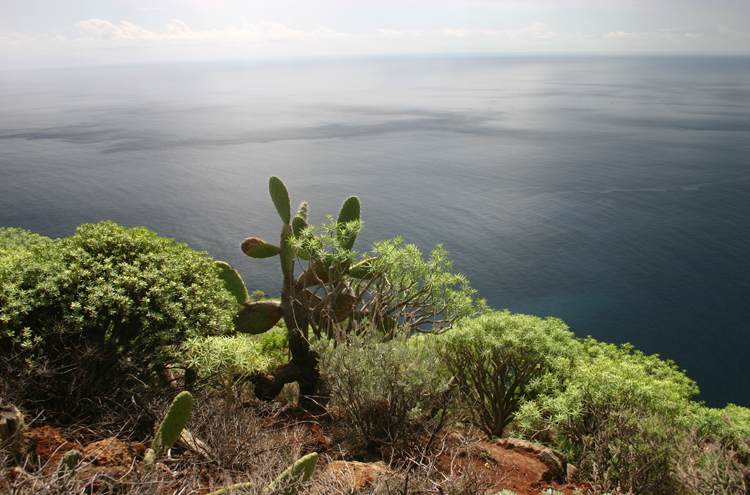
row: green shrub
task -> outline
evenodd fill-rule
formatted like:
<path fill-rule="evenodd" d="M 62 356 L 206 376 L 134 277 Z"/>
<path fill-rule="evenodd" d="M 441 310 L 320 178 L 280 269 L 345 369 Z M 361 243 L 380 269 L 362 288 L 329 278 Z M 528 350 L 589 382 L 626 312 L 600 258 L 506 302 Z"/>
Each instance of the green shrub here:
<path fill-rule="evenodd" d="M 272 358 L 263 353 L 261 343 L 249 336 L 242 334 L 234 336 L 218 336 L 200 337 L 188 339 L 183 345 L 186 355 L 185 365 L 195 371 L 198 375 L 218 385 L 225 392 L 225 415 L 229 415 L 235 394 L 241 399 L 241 382 L 253 373 L 266 372 L 274 363 Z"/>
<path fill-rule="evenodd" d="M 750 409 L 731 404 L 722 409 L 708 408 L 694 403 L 690 420 L 692 426 L 682 438 L 676 450 L 679 452 L 673 467 L 676 476 L 691 494 L 718 493 L 729 495 L 747 493 L 750 486 L 750 471 L 747 466 L 750 462 Z"/>
<path fill-rule="evenodd" d="M 42 248 L 53 242 L 50 238 L 38 235 L 22 229 L 14 228 L 6 228 L 0 227 L 0 252 L 11 250 L 23 250 L 27 251 L 36 248 Z"/>
<path fill-rule="evenodd" d="M 31 288 L 44 286 L 44 276 L 55 271 L 55 263 L 47 254 L 54 243 L 52 239 L 15 228 L 0 228 L 0 339 L 16 336 L 28 347 L 32 341 L 31 331 L 21 324 L 23 317 L 33 308 L 34 300 Z"/>
<path fill-rule="evenodd" d="M 491 436 L 502 436 L 504 428 L 511 422 L 521 400 L 533 393 L 538 393 L 554 385 L 559 379 L 556 375 L 569 369 L 572 358 L 580 349 L 572 334 L 561 320 L 552 318 L 543 319 L 528 315 L 515 314 L 506 311 L 491 313 L 463 323 L 455 329 L 438 337 L 440 357 L 454 376 L 462 398 L 469 410 L 475 425 Z"/>
<path fill-rule="evenodd" d="M 3 229 L 0 234 L 0 346 L 2 350 L 2 379 L 16 388 L 15 393 L 33 409 L 41 408 L 51 414 L 60 413 L 73 420 L 102 401 L 126 397 L 132 388 L 166 378 L 166 369 L 178 358 L 174 349 L 187 338 L 231 332 L 236 303 L 219 279 L 213 262 L 206 255 L 142 228 L 126 229 L 108 221 L 80 226 L 73 237 L 54 241 L 15 229 Z"/>
<path fill-rule="evenodd" d="M 750 463 L 750 409 L 732 404 L 728 404 L 725 408 L 721 409 L 702 407 L 695 407 L 693 420 L 694 426 L 702 437 L 708 437 L 720 441 L 722 445 L 738 453 L 745 464 Z"/>
<path fill-rule="evenodd" d="M 289 359 L 289 345 L 288 332 L 283 320 L 276 324 L 272 329 L 258 336 L 262 353 L 274 362 L 276 367 L 286 363 Z"/>
<path fill-rule="evenodd" d="M 334 346 L 333 341 L 321 340 L 316 343 L 315 350 L 319 353 L 321 376 L 330 387 L 332 404 L 345 410 L 355 424 L 359 433 L 366 442 L 393 443 L 409 434 L 412 429 L 419 426 L 420 421 L 445 390 L 450 378 L 446 371 L 436 364 L 434 349 L 424 337 L 409 338 L 402 334 L 389 341 L 381 342 L 372 337 L 378 332 L 371 332 L 363 336 L 351 336 L 349 345 L 342 343 Z"/>
<path fill-rule="evenodd" d="M 94 225 L 88 224 L 81 225 L 74 236 L 52 243 L 37 243 L 23 253 L 29 263 L 24 263 L 18 258 L 3 262 L 3 266 L 14 274 L 7 278 L 4 270 L 2 301 L 10 300 L 14 292 L 20 291 L 25 295 L 23 309 L 11 308 L 5 303 L 0 309 L 0 317 L 4 325 L 4 336 L 13 344 L 29 344 L 27 327 L 31 329 L 49 320 L 56 320 L 84 333 L 89 340 L 117 346 L 135 354 L 155 354 L 166 346 L 177 344 L 188 337 L 229 332 L 235 304 L 216 276 L 216 268 L 208 257 L 170 239 L 160 237 L 144 228 L 126 229 L 108 221 Z"/>
<path fill-rule="evenodd" d="M 597 487 L 604 491 L 619 490 L 640 493 L 675 493 L 676 485 L 670 470 L 680 432 L 688 425 L 691 415 L 691 396 L 698 391 L 695 383 L 671 362 L 659 359 L 658 355 L 647 356 L 628 345 L 620 346 L 600 343 L 590 338 L 582 342 L 585 353 L 577 359 L 562 389 L 522 404 L 516 419 L 523 432 L 532 438 L 542 432 L 555 431 L 556 446 L 567 453 Z"/>

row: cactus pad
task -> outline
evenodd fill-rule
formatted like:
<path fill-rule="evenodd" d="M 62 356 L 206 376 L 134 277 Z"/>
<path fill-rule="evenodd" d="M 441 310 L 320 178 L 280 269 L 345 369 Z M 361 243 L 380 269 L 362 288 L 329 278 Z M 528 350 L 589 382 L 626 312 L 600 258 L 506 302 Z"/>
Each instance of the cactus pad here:
<path fill-rule="evenodd" d="M 292 274 L 295 254 L 292 246 L 290 242 L 293 236 L 292 228 L 289 224 L 285 224 L 282 229 L 280 253 L 282 272 L 285 277 L 291 276 Z"/>
<path fill-rule="evenodd" d="M 291 209 L 289 197 L 287 189 L 283 182 L 276 176 L 271 176 L 269 180 L 269 191 L 274 205 L 282 220 L 285 224 L 289 224 L 291 216 Z"/>
<path fill-rule="evenodd" d="M 306 228 L 308 225 L 305 219 L 298 215 L 299 216 L 295 216 L 292 222 L 294 236 L 299 236 L 304 228 Z"/>
<path fill-rule="evenodd" d="M 306 482 L 312 476 L 318 459 L 318 453 L 311 453 L 301 458 L 289 467 L 270 484 L 263 491 L 264 494 L 275 493 L 282 489 L 283 495 L 296 495 L 298 483 Z M 237 492 L 244 492 L 252 489 L 252 483 L 247 482 L 243 483 L 238 483 L 213 492 L 207 495 L 226 495 Z"/>
<path fill-rule="evenodd" d="M 352 196 L 347 198 L 341 208 L 337 221 L 338 224 L 343 224 L 360 219 L 360 202 L 356 196 Z M 341 242 L 344 249 L 351 250 L 356 240 L 356 235 L 351 235 L 345 242 Z M 338 234 L 340 238 L 340 230 Z"/>
<path fill-rule="evenodd" d="M 221 261 L 216 261 L 215 264 L 219 269 L 219 278 L 224 282 L 225 286 L 235 298 L 239 304 L 244 304 L 249 298 L 245 285 L 239 273 L 228 264 Z"/>
<path fill-rule="evenodd" d="M 288 486 L 283 492 L 284 495 L 294 495 L 297 491 L 297 484 L 307 481 L 312 475 L 318 460 L 318 454 L 314 452 L 299 459 L 276 478 L 277 479 L 265 488 L 264 493 L 271 493 Z"/>
<path fill-rule="evenodd" d="M 257 335 L 265 332 L 269 330 L 280 320 L 283 315 L 280 301 L 269 300 L 267 301 L 247 302 L 241 307 L 234 320 L 236 330 L 240 332 Z"/>
<path fill-rule="evenodd" d="M 360 202 L 356 196 L 352 196 L 347 198 L 341 207 L 337 221 L 337 223 L 347 223 L 347 222 L 360 219 Z"/>
<path fill-rule="evenodd" d="M 321 262 L 317 262 L 308 266 L 303 275 L 304 279 L 304 286 L 305 288 L 314 286 L 320 283 L 325 284 L 329 283 L 329 279 L 328 268 L 331 263 Z"/>
<path fill-rule="evenodd" d="M 60 460 L 57 470 L 58 472 L 69 471 L 73 471 L 81 463 L 83 459 L 83 455 L 79 450 L 73 449 L 65 452 Z"/>
<path fill-rule="evenodd" d="M 272 244 L 266 242 L 260 239 L 251 237 L 244 240 L 241 245 L 242 251 L 247 255 L 256 258 L 265 258 L 277 255 L 280 251 L 280 248 Z"/>
<path fill-rule="evenodd" d="M 314 296 L 310 299 L 317 303 L 314 308 L 313 313 L 316 318 L 326 318 L 338 323 L 342 322 L 351 316 L 356 304 L 356 299 L 350 295 L 346 294 L 331 294 L 323 301 L 319 296 Z M 319 303 L 324 301 L 324 305 Z M 318 298 L 315 301 L 313 298 Z"/>
<path fill-rule="evenodd" d="M 179 437 L 188 419 L 192 409 L 193 399 L 190 392 L 184 391 L 176 396 L 171 405 L 155 436 L 152 446 L 153 456 L 154 461 L 162 456 L 166 451 L 172 447 Z"/>
<path fill-rule="evenodd" d="M 308 215 L 308 203 L 304 200 L 299 206 L 297 216 L 301 217 L 303 220 L 307 221 Z"/>

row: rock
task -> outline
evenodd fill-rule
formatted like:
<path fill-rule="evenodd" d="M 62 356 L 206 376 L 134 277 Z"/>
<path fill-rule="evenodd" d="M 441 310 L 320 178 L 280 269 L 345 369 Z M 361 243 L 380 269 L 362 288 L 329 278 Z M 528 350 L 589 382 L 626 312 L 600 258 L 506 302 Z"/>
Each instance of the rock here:
<path fill-rule="evenodd" d="M 28 430 L 30 435 L 36 439 L 36 445 L 34 451 L 41 463 L 45 466 L 44 470 L 47 474 L 56 471 L 61 460 L 65 453 L 71 450 L 77 450 L 82 452 L 85 449 L 80 444 L 67 441 L 62 435 L 58 429 L 48 426 L 44 426 Z"/>
<path fill-rule="evenodd" d="M 90 462 L 93 466 L 114 467 L 130 467 L 133 461 L 132 455 L 128 446 L 113 436 L 109 438 L 89 444 L 85 448 L 83 452 L 85 461 Z"/>
<path fill-rule="evenodd" d="M 86 469 L 82 470 L 81 477 L 87 477 L 96 474 L 105 474 L 116 479 L 125 477 L 132 472 L 133 466 L 133 457 L 130 447 L 113 436 L 104 440 L 88 444 L 83 451 L 84 461 L 90 464 Z"/>
<path fill-rule="evenodd" d="M 509 438 L 495 439 L 491 443 L 505 449 L 525 453 L 534 457 L 544 464 L 549 469 L 549 475 L 545 475 L 544 482 L 566 483 L 568 474 L 567 469 L 567 461 L 566 456 L 562 453 L 535 443 L 524 440 Z"/>
<path fill-rule="evenodd" d="M 580 472 L 579 468 L 574 465 L 569 463 L 567 466 L 567 479 L 568 483 L 580 483 Z"/>

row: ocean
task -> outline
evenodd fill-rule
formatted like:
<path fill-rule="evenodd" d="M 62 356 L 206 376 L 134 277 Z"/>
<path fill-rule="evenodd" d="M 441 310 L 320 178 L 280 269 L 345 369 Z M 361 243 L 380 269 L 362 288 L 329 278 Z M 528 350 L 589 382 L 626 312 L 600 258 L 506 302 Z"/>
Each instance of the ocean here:
<path fill-rule="evenodd" d="M 282 277 L 277 259 L 255 260 L 241 254 L 240 241 L 251 236 L 277 242 L 281 225 L 267 192 L 268 176 L 278 175 L 287 183 L 294 206 L 309 200 L 312 223 L 321 224 L 351 194 L 361 198 L 364 229 L 355 248 L 365 252 L 374 241 L 399 236 L 429 252 L 438 242 L 448 249 L 456 271 L 464 273 L 492 308 L 562 318 L 576 335 L 617 343 L 631 342 L 639 350 L 673 360 L 701 386 L 699 399 L 716 408 L 729 403 L 750 406 L 750 56 L 703 57 L 437 55 L 288 59 L 0 72 L 0 224 L 54 237 L 71 236 L 79 224 L 110 219 L 124 226 L 144 226 L 232 264 L 241 273 L 249 289 L 278 294 Z"/>

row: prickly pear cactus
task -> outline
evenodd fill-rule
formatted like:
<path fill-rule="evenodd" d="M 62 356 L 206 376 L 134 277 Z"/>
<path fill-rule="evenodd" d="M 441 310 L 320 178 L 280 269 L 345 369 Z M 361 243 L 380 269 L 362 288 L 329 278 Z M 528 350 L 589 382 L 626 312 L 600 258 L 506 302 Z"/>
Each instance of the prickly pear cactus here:
<path fill-rule="evenodd" d="M 235 328 L 238 332 L 256 335 L 263 333 L 271 329 L 283 316 L 283 312 L 279 301 L 270 300 L 266 301 L 246 302 L 240 309 L 234 319 Z"/>
<path fill-rule="evenodd" d="M 278 255 L 280 251 L 279 247 L 257 238 L 249 238 L 242 242 L 241 249 L 247 255 L 256 258 L 265 258 Z"/>
<path fill-rule="evenodd" d="M 360 220 L 360 202 L 356 196 L 352 196 L 347 198 L 341 208 L 339 214 L 337 221 L 338 224 L 345 224 L 351 221 Z M 356 240 L 356 236 L 352 235 L 341 244 L 344 249 L 351 250 Z"/>
<path fill-rule="evenodd" d="M 269 180 L 269 192 L 275 207 L 283 223 L 278 247 L 256 238 L 248 238 L 242 244 L 243 253 L 258 258 L 279 255 L 284 279 L 279 304 L 262 306 L 257 303 L 245 303 L 236 320 L 235 328 L 246 333 L 261 333 L 273 326 L 280 312 L 286 324 L 289 337 L 289 350 L 296 369 L 302 368 L 302 372 L 288 373 L 289 368 L 281 367 L 271 375 L 264 375 L 254 388 L 256 396 L 263 400 L 269 400 L 277 396 L 286 384 L 295 381 L 299 384 L 300 402 L 312 407 L 319 407 L 319 403 L 313 400 L 302 399 L 319 395 L 319 371 L 317 367 L 317 354 L 310 350 L 308 336 L 311 319 L 316 319 L 314 330 L 318 334 L 323 324 L 341 322 L 351 314 L 357 303 L 350 297 L 333 297 L 314 301 L 306 296 L 310 287 L 325 285 L 340 295 L 350 262 L 341 263 L 328 253 L 322 260 L 313 260 L 310 253 L 295 245 L 294 241 L 307 227 L 308 206 L 306 202 L 301 203 L 295 216 L 291 219 L 291 207 L 288 190 L 279 177 L 273 176 Z M 336 232 L 340 245 L 350 251 L 356 239 L 355 228 L 347 224 L 360 219 L 360 203 L 356 197 L 350 197 L 343 204 L 337 221 L 344 223 Z M 367 278 L 369 271 L 369 265 L 357 265 L 356 278 Z M 310 262 L 302 265 L 302 273 L 295 279 L 295 262 L 299 259 Z"/>
<path fill-rule="evenodd" d="M 277 479 L 265 488 L 264 493 L 270 493 L 286 486 L 289 486 L 283 493 L 286 495 L 295 495 L 299 484 L 309 480 L 313 473 L 318 459 L 318 454 L 313 452 L 299 459 L 276 478 Z"/>
<path fill-rule="evenodd" d="M 286 278 L 292 275 L 295 253 L 292 247 L 291 242 L 294 235 L 291 225 L 285 224 L 283 227 L 281 235 L 281 249 L 280 253 L 282 272 Z"/>
<path fill-rule="evenodd" d="M 186 424 L 191 412 L 193 403 L 192 395 L 188 391 L 183 391 L 176 396 L 171 405 L 155 436 L 152 447 L 147 453 L 144 460 L 147 465 L 152 465 L 172 447 L 179 437 Z"/>
<path fill-rule="evenodd" d="M 269 191 L 273 202 L 282 220 L 285 224 L 289 224 L 291 217 L 291 206 L 287 189 L 281 179 L 276 176 L 272 176 L 269 181 Z"/>
<path fill-rule="evenodd" d="M 73 471 L 81 463 L 83 459 L 83 454 L 78 450 L 74 449 L 66 452 L 62 457 L 58 465 L 58 473 L 66 471 Z"/>
<path fill-rule="evenodd" d="M 240 306 L 249 300 L 249 296 L 244 283 L 239 273 L 228 264 L 221 261 L 216 261 L 215 264 L 219 270 L 219 277 L 224 282 L 225 286 L 234 297 Z"/>
<path fill-rule="evenodd" d="M 318 458 L 318 453 L 311 453 L 301 458 L 289 467 L 264 489 L 263 493 L 273 493 L 281 489 L 284 490 L 282 495 L 295 495 L 299 484 L 308 481 L 313 474 Z M 247 491 L 252 488 L 252 483 L 247 482 L 245 483 L 238 483 L 213 492 L 207 495 L 227 495 L 231 493 Z"/>

